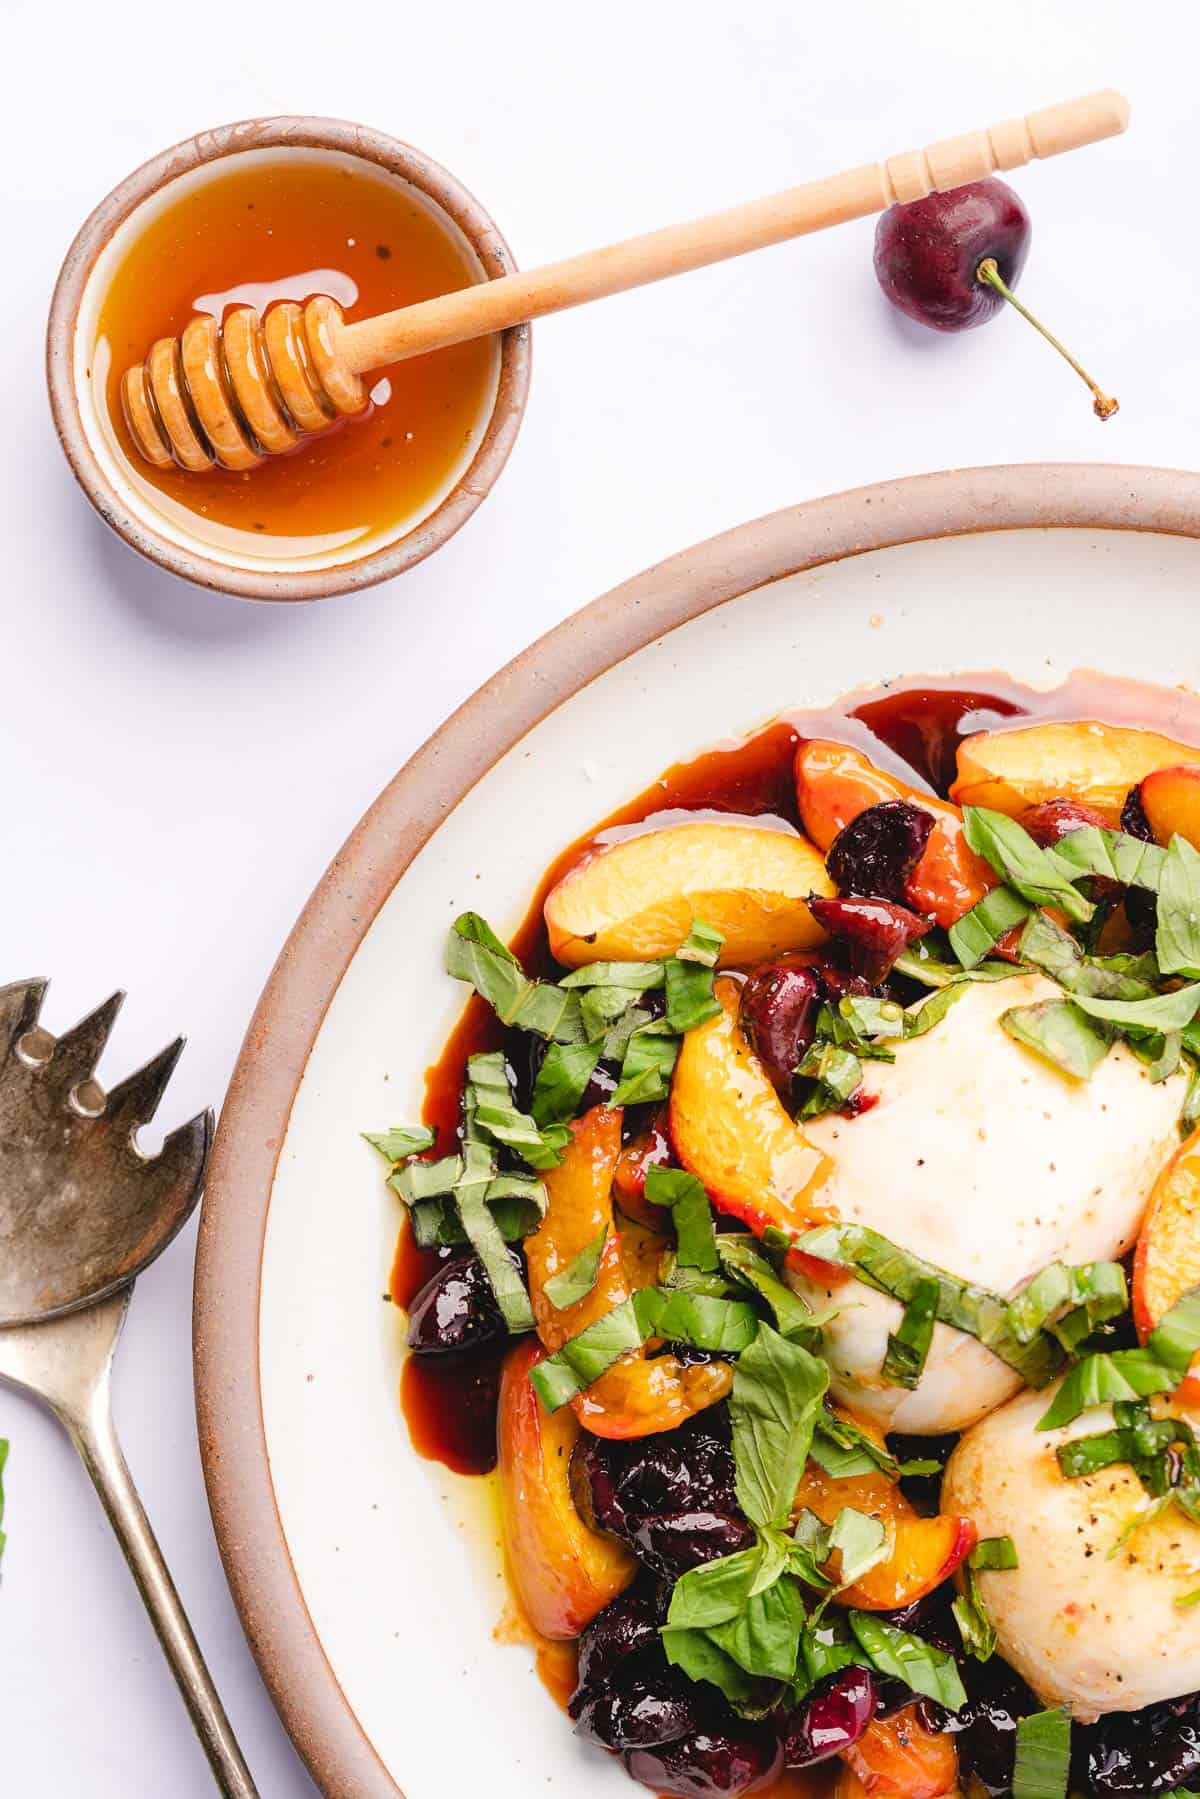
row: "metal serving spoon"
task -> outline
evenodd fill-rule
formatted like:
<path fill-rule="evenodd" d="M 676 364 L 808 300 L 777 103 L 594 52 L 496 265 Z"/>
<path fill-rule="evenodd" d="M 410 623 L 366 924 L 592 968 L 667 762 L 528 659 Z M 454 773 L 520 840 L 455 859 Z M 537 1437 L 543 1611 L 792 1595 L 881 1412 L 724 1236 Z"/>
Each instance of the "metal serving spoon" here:
<path fill-rule="evenodd" d="M 120 1450 L 111 1413 L 110 1373 L 134 1278 L 166 1248 L 188 1218 L 200 1196 L 213 1125 L 208 1111 L 168 1135 L 158 1156 L 148 1159 L 136 1148 L 135 1133 L 154 1113 L 184 1044 L 180 1038 L 106 1095 L 91 1076 L 125 995 L 117 993 L 57 1040 L 37 1023 L 47 982 L 36 980 L 0 987 L 0 1380 L 43 1401 L 65 1426 L 89 1472 L 133 1574 L 222 1793 L 230 1799 L 257 1799 L 257 1793 Z"/>

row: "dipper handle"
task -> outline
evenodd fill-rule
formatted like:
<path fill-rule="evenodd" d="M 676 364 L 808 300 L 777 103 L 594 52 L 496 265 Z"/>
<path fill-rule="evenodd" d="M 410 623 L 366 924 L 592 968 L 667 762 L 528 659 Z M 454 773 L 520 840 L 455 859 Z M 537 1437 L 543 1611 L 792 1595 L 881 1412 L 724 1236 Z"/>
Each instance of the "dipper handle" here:
<path fill-rule="evenodd" d="M 207 314 L 194 317 L 179 339 L 159 338 L 143 362 L 125 371 L 121 401 L 131 434 L 144 457 L 159 467 L 252 469 L 268 455 L 289 451 L 304 436 L 365 410 L 369 397 L 362 376 L 369 371 L 876 212 L 1121 133 L 1128 124 L 1129 106 L 1121 94 L 1108 90 L 825 178 L 703 218 L 658 230 L 528 272 L 517 272 L 349 325 L 329 296 L 276 303 L 261 319 L 250 306 L 234 309 L 221 324 Z"/>
<path fill-rule="evenodd" d="M 527 272 L 519 272 L 349 325 L 332 322 L 330 349 L 350 374 L 356 374 L 715 263 L 949 189 L 1120 134 L 1128 124 L 1130 108 L 1123 95 L 1107 89 L 1030 114 L 818 180 L 722 212 L 655 231 Z"/>

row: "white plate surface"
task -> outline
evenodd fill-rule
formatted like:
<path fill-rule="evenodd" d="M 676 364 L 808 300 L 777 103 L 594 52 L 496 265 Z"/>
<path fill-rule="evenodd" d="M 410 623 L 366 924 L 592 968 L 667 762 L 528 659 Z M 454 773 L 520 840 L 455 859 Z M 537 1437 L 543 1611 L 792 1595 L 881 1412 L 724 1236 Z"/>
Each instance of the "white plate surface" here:
<path fill-rule="evenodd" d="M 667 765 L 755 728 L 776 712 L 826 703 L 851 689 L 910 674 L 1001 669 L 1034 685 L 1055 684 L 1077 666 L 1200 688 L 1200 635 L 1195 626 L 1200 544 L 1182 538 L 1119 531 L 1029 530 L 944 539 L 886 549 L 773 582 L 700 616 L 617 665 L 562 705 L 494 766 L 417 855 L 361 944 L 320 1029 L 292 1113 L 270 1203 L 261 1292 L 261 1382 L 268 1449 L 283 1531 L 314 1626 L 350 1705 L 406 1799 L 444 1799 L 449 1790 L 525 1799 L 531 1791 L 587 1799 L 632 1790 L 617 1765 L 577 1744 L 533 1673 L 530 1653 L 492 1640 L 504 1597 L 491 1518 L 478 1490 L 412 1453 L 397 1400 L 403 1318 L 382 1301 L 399 1217 L 376 1157 L 357 1134 L 418 1117 L 425 1071 L 458 1013 L 464 992 L 440 972 L 444 933 L 459 910 L 478 909 L 502 932 L 516 926 L 539 875 L 562 845 L 636 793 Z"/>

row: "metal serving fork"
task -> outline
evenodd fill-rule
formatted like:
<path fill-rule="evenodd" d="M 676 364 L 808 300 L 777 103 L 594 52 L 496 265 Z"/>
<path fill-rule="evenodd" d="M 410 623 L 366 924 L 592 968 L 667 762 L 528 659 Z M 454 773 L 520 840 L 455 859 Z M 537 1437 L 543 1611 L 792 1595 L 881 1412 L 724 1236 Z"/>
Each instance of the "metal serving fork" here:
<path fill-rule="evenodd" d="M 180 1038 L 106 1095 L 91 1077 L 125 995 L 118 993 L 56 1040 L 38 1022 L 47 982 L 36 980 L 0 987 L 0 1380 L 43 1401 L 65 1426 L 88 1470 L 133 1574 L 220 1788 L 231 1799 L 257 1799 L 256 1791 L 133 1483 L 117 1439 L 111 1412 L 110 1373 L 134 1278 L 166 1248 L 188 1218 L 200 1196 L 213 1126 L 211 1111 L 201 1114 L 169 1135 L 156 1158 L 146 1158 L 135 1145 L 135 1133 L 154 1113 L 184 1044 Z"/>

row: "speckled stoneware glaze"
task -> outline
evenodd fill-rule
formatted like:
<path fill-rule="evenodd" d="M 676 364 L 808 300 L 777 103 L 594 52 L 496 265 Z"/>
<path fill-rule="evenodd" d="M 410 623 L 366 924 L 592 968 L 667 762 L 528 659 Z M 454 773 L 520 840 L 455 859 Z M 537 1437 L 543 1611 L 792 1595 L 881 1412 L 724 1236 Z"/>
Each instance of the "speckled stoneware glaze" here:
<path fill-rule="evenodd" d="M 167 514 L 129 473 L 97 406 L 89 373 L 100 304 L 126 246 L 163 205 L 241 161 L 288 156 L 359 161 L 404 183 L 423 197 L 467 250 L 481 280 L 499 277 L 516 268 L 509 247 L 480 203 L 440 165 L 411 146 L 368 128 L 337 120 L 287 116 L 236 123 L 199 134 L 145 163 L 102 201 L 83 225 L 66 256 L 53 297 L 47 333 L 47 370 L 52 412 L 63 449 L 83 491 L 104 520 L 133 548 L 171 572 L 200 586 L 255 600 L 308 600 L 349 593 L 402 573 L 445 543 L 481 504 L 505 465 L 523 414 L 530 376 L 530 333 L 527 324 L 500 334 L 494 386 L 471 446 L 427 509 L 385 536 L 297 564 L 249 556 L 218 557 L 210 544 L 189 533 L 185 520 Z"/>
<path fill-rule="evenodd" d="M 932 475 L 864 489 L 771 515 L 677 556 L 587 607 L 528 650 L 455 714 L 383 792 L 332 864 L 286 944 L 252 1022 L 221 1121 L 202 1218 L 197 1269 L 195 1347 L 200 1440 L 218 1538 L 248 1637 L 284 1721 L 327 1799 L 444 1799 L 448 1790 L 505 1799 L 618 1799 L 635 1791 L 617 1763 L 576 1741 L 534 1674 L 528 1650 L 493 1639 L 504 1598 L 487 1498 L 413 1453 L 397 1401 L 404 1319 L 382 1300 L 398 1219 L 377 1158 L 357 1134 L 417 1117 L 425 1072 L 462 1004 L 463 991 L 440 972 L 445 926 L 467 904 L 510 930 L 553 854 L 675 762 L 755 727 L 779 710 L 815 706 L 892 676 L 996 669 L 1035 684 L 1055 684 L 1077 665 L 1199 688 L 1200 475 L 1114 467 L 1037 466 Z"/>

